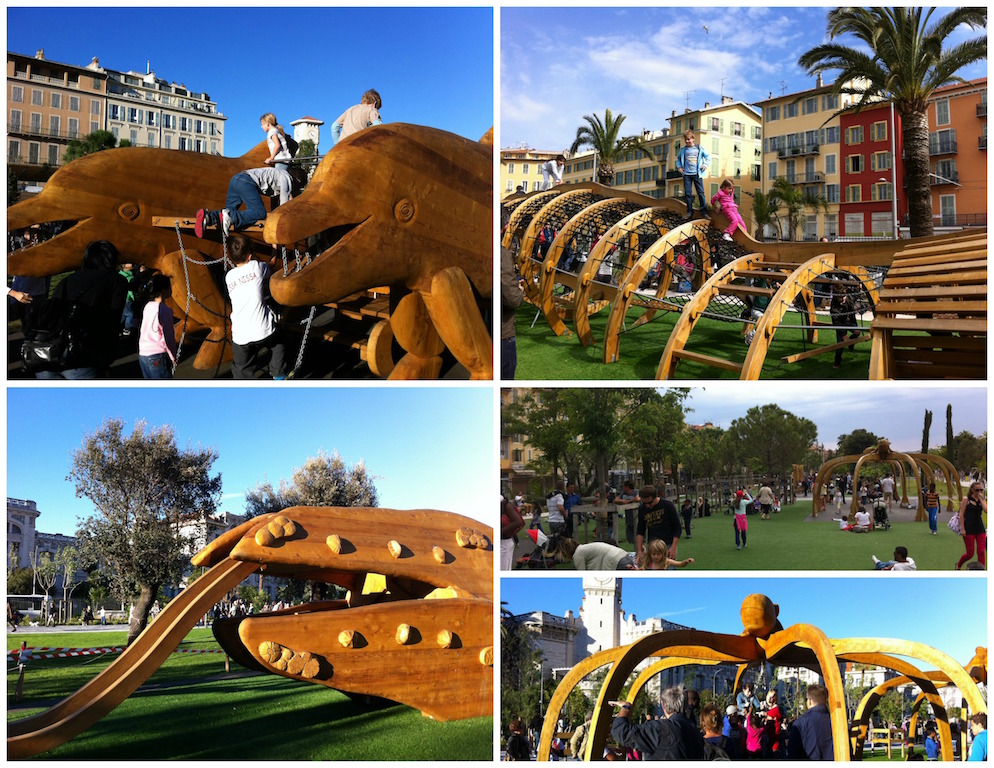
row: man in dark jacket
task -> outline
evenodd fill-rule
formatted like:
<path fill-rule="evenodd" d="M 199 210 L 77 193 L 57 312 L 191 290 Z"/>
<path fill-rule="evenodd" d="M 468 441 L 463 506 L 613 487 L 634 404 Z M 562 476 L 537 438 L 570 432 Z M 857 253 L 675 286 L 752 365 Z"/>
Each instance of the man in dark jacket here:
<path fill-rule="evenodd" d="M 677 560 L 677 547 L 681 532 L 681 522 L 679 514 L 673 502 L 658 496 L 654 486 L 646 486 L 640 491 L 641 504 L 637 511 L 636 543 L 635 548 L 637 562 L 640 566 L 644 562 L 645 552 L 649 542 L 655 539 L 661 539 L 667 546 L 670 559 Z"/>
<path fill-rule="evenodd" d="M 797 719 L 791 727 L 788 736 L 788 760 L 834 760 L 834 746 L 830 715 L 827 705 L 828 698 L 827 689 L 823 686 L 815 684 L 807 688 L 807 711 Z"/>
<path fill-rule="evenodd" d="M 666 760 L 705 760 L 703 736 L 697 726 L 681 713 L 684 707 L 684 694 L 683 685 L 663 690 L 661 697 L 664 718 L 657 720 L 651 720 L 639 725 L 630 723 L 631 703 L 619 701 L 620 708 L 612 724 L 612 736 L 620 745 L 639 750 L 647 761 Z"/>

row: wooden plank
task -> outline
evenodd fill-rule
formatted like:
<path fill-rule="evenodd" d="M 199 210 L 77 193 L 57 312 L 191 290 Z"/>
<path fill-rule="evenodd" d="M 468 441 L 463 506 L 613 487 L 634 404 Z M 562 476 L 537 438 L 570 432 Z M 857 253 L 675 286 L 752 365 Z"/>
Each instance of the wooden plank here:
<path fill-rule="evenodd" d="M 799 353 L 782 357 L 781 361 L 786 364 L 794 363 L 829 352 L 853 346 L 859 343 L 870 340 L 870 334 L 863 334 L 854 339 L 849 339 L 829 345 L 812 349 Z"/>
<path fill-rule="evenodd" d="M 923 275 L 892 277 L 889 273 L 883 287 L 892 288 L 899 286 L 933 286 L 937 284 L 957 286 L 964 284 L 986 284 L 988 274 L 986 269 L 979 271 L 972 271 L 950 275 L 948 279 L 943 279 L 944 276 L 934 273 Z"/>
<path fill-rule="evenodd" d="M 193 231 L 196 221 L 195 216 L 184 215 L 162 216 L 152 216 L 152 226 L 172 229 L 174 230 L 178 221 L 181 230 L 186 230 Z M 265 219 L 253 224 L 242 227 L 237 231 L 251 230 L 252 229 L 263 230 L 265 225 Z M 217 230 L 217 227 L 212 227 L 211 230 Z"/>
<path fill-rule="evenodd" d="M 722 284 L 717 287 L 721 293 L 741 294 L 755 296 L 766 296 L 771 297 L 776 293 L 776 289 L 732 284 Z"/>
<path fill-rule="evenodd" d="M 986 333 L 987 327 L 987 320 L 962 319 L 910 318 L 878 318 L 871 323 L 871 328 L 877 329 L 931 332 L 943 332 L 954 333 L 958 332 L 977 333 Z"/>
<path fill-rule="evenodd" d="M 986 368 L 977 369 L 956 367 L 941 365 L 922 364 L 894 361 L 895 378 L 902 379 L 958 379 L 981 380 L 986 378 Z"/>
<path fill-rule="evenodd" d="M 975 249 L 968 249 L 952 254 L 944 254 L 932 255 L 931 250 L 928 256 L 901 257 L 895 260 L 894 267 L 934 265 L 947 265 L 964 261 L 987 258 L 987 251 L 986 247 Z"/>
<path fill-rule="evenodd" d="M 948 312 L 976 314 L 987 314 L 987 300 L 940 300 L 889 300 L 878 303 L 875 309 L 877 315 L 892 313 L 944 313 Z"/>
<path fill-rule="evenodd" d="M 968 261 L 947 262 L 923 266 L 908 266 L 896 262 L 888 273 L 888 277 L 895 276 L 902 277 L 912 275 L 925 274 L 938 275 L 942 277 L 944 281 L 955 280 L 956 275 L 964 271 L 980 269 L 986 269 L 988 261 L 984 258 Z"/>
<path fill-rule="evenodd" d="M 915 288 L 881 288 L 878 295 L 881 300 L 915 298 L 942 298 L 953 297 L 949 294 L 955 291 L 954 295 L 958 297 L 977 296 L 987 296 L 987 284 L 958 286 L 953 289 L 946 286 L 934 286 Z"/>
<path fill-rule="evenodd" d="M 742 371 L 742 364 L 703 354 L 684 349 L 673 350 L 674 357 L 704 364 L 709 366 L 731 371 L 738 372 Z"/>
<path fill-rule="evenodd" d="M 987 335 L 973 336 L 937 336 L 925 335 L 919 336 L 903 335 L 891 338 L 894 348 L 965 350 L 986 352 L 987 344 Z"/>
<path fill-rule="evenodd" d="M 982 356 L 978 356 L 977 351 L 962 350 L 909 348 L 894 347 L 894 359 L 904 362 L 917 361 L 935 364 L 945 364 L 964 367 L 986 367 Z"/>

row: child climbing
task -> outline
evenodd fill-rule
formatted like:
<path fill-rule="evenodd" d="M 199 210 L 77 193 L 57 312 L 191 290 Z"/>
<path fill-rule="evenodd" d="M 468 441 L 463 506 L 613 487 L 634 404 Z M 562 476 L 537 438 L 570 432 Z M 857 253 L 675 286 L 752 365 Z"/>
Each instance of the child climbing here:
<path fill-rule="evenodd" d="M 289 171 L 289 162 L 292 158 L 292 154 L 288 146 L 286 134 L 282 126 L 278 124 L 276 117 L 273 113 L 269 112 L 260 116 L 260 126 L 266 134 L 266 139 L 270 154 L 264 161 L 267 165 L 272 165 L 284 171 Z"/>
<path fill-rule="evenodd" d="M 371 126 L 383 124 L 379 112 L 382 105 L 381 97 L 377 91 L 371 89 L 362 95 L 360 104 L 351 107 L 342 114 L 332 125 L 332 136 L 335 144 L 354 133 Z"/>
<path fill-rule="evenodd" d="M 734 199 L 734 185 L 730 179 L 724 179 L 721 184 L 719 190 L 711 199 L 711 205 L 718 207 L 728 220 L 729 224 L 723 235 L 723 239 L 731 241 L 732 235 L 740 226 L 745 229 L 745 223 L 738 211 L 738 207 Z"/>

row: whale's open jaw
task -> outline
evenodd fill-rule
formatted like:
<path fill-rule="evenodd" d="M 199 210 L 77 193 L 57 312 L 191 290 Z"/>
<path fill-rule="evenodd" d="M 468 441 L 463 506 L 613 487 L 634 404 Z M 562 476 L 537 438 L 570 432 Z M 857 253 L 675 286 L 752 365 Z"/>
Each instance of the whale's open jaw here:
<path fill-rule="evenodd" d="M 299 269 L 298 273 L 306 270 L 318 261 L 333 258 L 333 252 L 344 247 L 350 241 L 369 219 L 360 222 L 336 225 L 328 228 L 316 234 L 306 238 L 306 252 L 314 255 Z"/>
<path fill-rule="evenodd" d="M 8 230 L 8 240 L 9 254 L 23 254 L 39 246 L 65 236 L 76 227 L 87 222 L 91 219 L 87 217 L 82 219 L 39 222 L 34 222 L 24 227 Z M 19 247 L 12 247 L 19 237 L 25 245 Z M 31 242 L 31 237 L 37 237 L 36 241 Z"/>

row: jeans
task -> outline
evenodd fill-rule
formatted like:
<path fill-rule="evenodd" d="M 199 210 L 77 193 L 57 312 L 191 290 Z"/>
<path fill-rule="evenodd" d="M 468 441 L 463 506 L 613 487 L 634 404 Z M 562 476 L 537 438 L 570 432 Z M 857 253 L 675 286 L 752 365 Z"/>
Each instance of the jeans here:
<path fill-rule="evenodd" d="M 517 360 L 516 347 L 516 338 L 513 336 L 508 339 L 501 339 L 500 352 L 500 378 L 503 380 L 514 380 Z"/>
<path fill-rule="evenodd" d="M 246 172 L 240 172 L 230 179 L 225 205 L 231 215 L 231 228 L 237 230 L 248 226 L 266 218 L 267 214 L 260 192 L 256 184 Z M 246 206 L 244 210 L 237 210 L 242 203 Z"/>
<path fill-rule="evenodd" d="M 152 380 L 161 379 L 173 379 L 171 362 L 167 353 L 159 353 L 154 355 L 148 356 L 140 355 L 138 359 L 143 378 Z"/>
<path fill-rule="evenodd" d="M 937 520 L 939 509 L 938 507 L 927 507 L 929 527 L 932 532 L 937 532 Z"/>
<path fill-rule="evenodd" d="M 83 368 L 66 369 L 62 371 L 40 371 L 35 374 L 36 379 L 45 380 L 57 380 L 61 379 L 72 380 L 80 380 L 101 378 L 98 368 L 94 367 L 81 367 Z"/>
<path fill-rule="evenodd" d="M 707 205 L 704 194 L 703 181 L 700 175 L 692 175 L 684 174 L 683 179 L 684 191 L 686 200 L 688 216 L 693 212 L 693 193 L 696 192 L 700 205 L 700 209 L 702 213 L 707 210 Z"/>

